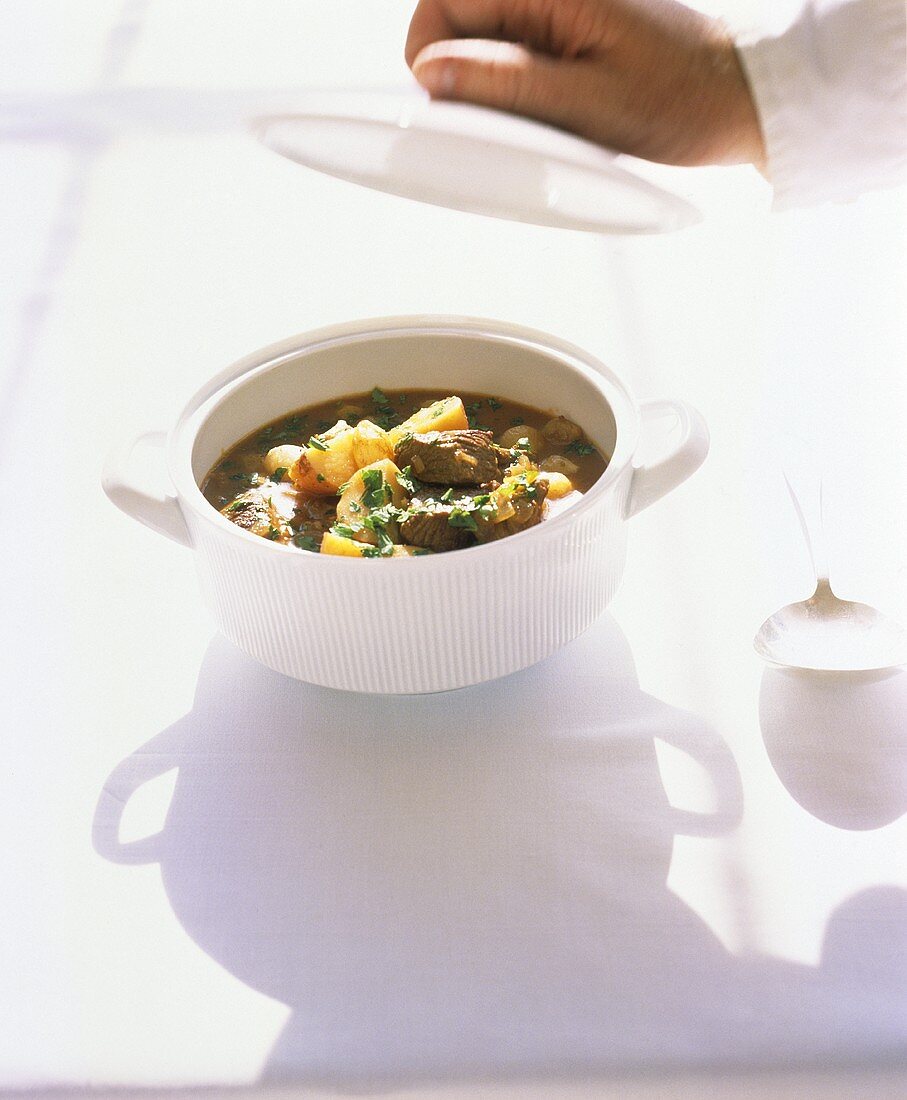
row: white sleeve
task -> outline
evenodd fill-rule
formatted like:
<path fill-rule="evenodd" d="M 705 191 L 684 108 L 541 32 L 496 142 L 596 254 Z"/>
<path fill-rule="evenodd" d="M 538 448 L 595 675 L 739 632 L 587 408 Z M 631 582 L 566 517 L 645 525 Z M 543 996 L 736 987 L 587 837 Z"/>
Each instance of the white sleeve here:
<path fill-rule="evenodd" d="M 904 183 L 907 160 L 907 14 L 903 0 L 811 0 L 788 29 L 779 36 L 737 41 L 738 51 L 753 93 L 766 144 L 769 176 L 775 190 L 775 208 L 809 205 L 826 200 L 848 201 L 867 190 Z"/>

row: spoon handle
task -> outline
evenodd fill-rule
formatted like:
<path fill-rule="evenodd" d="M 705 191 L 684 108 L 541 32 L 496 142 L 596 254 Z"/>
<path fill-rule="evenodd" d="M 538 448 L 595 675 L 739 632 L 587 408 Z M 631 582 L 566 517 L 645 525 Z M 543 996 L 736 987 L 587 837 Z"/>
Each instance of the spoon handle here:
<path fill-rule="evenodd" d="M 823 514 L 823 488 L 821 478 L 818 483 L 816 506 L 811 524 L 807 519 L 800 500 L 794 490 L 786 473 L 782 473 L 796 512 L 806 544 L 814 574 L 818 585 L 829 585 L 829 573 L 825 549 Z"/>

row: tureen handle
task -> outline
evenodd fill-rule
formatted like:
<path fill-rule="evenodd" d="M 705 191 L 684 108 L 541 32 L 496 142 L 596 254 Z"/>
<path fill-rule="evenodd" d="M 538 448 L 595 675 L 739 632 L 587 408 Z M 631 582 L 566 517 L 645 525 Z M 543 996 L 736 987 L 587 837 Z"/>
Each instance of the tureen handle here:
<path fill-rule="evenodd" d="M 168 439 L 166 433 L 159 431 L 148 431 L 114 446 L 107 457 L 102 474 L 102 486 L 109 499 L 123 512 L 154 530 L 186 546 L 191 545 L 189 533 L 179 504 L 175 496 L 167 493 L 155 492 L 134 483 L 127 474 L 132 455 L 139 446 L 146 445 L 162 448 Z"/>
<path fill-rule="evenodd" d="M 702 415 L 687 403 L 674 399 L 644 402 L 639 406 L 643 432 L 647 422 L 671 416 L 679 422 L 681 439 L 667 455 L 652 463 L 639 465 L 634 468 L 627 506 L 627 516 L 633 516 L 665 495 L 691 476 L 703 464 L 709 448 L 709 433 Z"/>
<path fill-rule="evenodd" d="M 105 782 L 95 810 L 92 826 L 92 841 L 94 849 L 104 858 L 117 864 L 141 864 L 161 861 L 164 849 L 164 830 L 133 840 L 120 840 L 121 820 L 131 797 L 144 785 L 179 767 L 184 758 L 187 715 L 157 735 L 141 749 L 119 762 Z"/>

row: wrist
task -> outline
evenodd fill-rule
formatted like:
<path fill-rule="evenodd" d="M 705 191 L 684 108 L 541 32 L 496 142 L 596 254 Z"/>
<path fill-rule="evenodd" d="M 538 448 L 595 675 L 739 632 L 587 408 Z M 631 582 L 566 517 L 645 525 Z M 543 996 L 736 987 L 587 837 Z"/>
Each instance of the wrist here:
<path fill-rule="evenodd" d="M 710 163 L 732 164 L 751 163 L 763 174 L 766 169 L 766 147 L 754 98 L 734 41 L 728 31 L 719 22 L 713 48 L 713 64 L 718 94 L 716 106 L 715 143 Z"/>

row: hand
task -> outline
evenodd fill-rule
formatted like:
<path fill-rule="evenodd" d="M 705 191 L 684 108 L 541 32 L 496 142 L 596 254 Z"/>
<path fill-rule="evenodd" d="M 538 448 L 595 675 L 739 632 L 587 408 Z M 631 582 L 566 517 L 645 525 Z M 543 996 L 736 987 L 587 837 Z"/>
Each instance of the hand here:
<path fill-rule="evenodd" d="M 670 0 L 420 0 L 411 22 L 405 56 L 418 81 L 436 98 L 463 100 L 539 119 L 614 149 L 651 160 L 680 165 L 751 163 L 764 168 L 765 148 L 754 103 L 731 38 L 722 24 Z"/>

